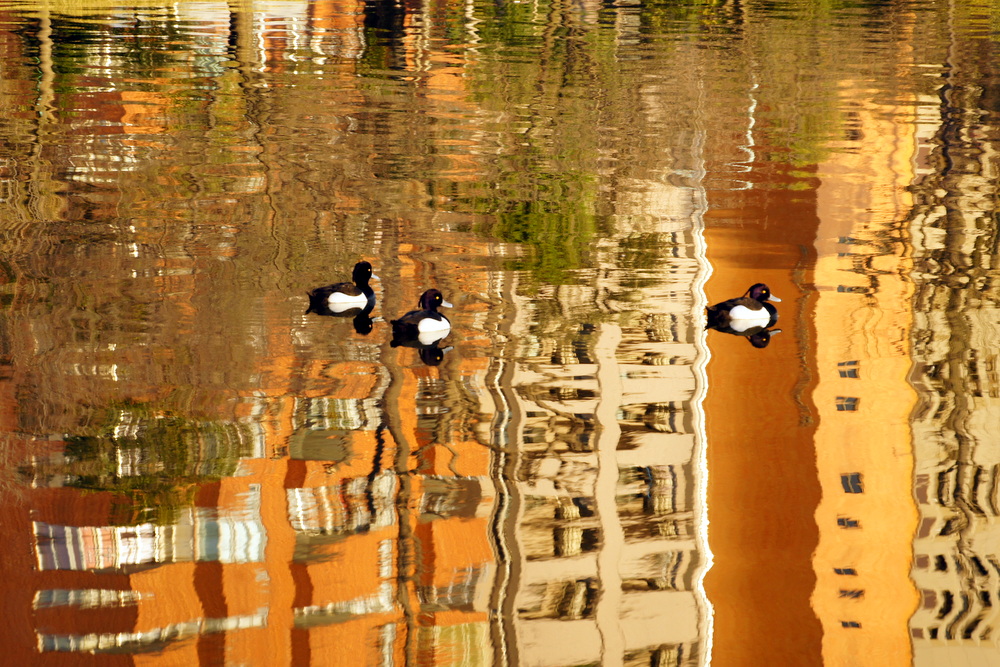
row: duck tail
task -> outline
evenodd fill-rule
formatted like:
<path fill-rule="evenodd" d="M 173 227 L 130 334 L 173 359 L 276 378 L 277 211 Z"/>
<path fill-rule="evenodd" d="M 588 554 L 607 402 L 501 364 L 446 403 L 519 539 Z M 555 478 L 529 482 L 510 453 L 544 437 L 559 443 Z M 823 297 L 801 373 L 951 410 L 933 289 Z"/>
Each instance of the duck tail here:
<path fill-rule="evenodd" d="M 706 311 L 707 318 L 706 329 L 728 326 L 728 320 L 727 313 L 723 310 L 709 307 Z"/>

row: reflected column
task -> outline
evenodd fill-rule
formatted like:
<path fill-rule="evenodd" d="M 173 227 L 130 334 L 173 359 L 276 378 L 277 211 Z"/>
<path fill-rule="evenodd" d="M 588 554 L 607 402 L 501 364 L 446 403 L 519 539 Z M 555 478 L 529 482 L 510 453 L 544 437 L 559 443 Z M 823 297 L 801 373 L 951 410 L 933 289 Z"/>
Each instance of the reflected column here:
<path fill-rule="evenodd" d="M 600 430 L 597 440 L 598 468 L 595 483 L 595 500 L 603 542 L 597 561 L 597 572 L 601 588 L 601 594 L 597 604 L 596 619 L 602 642 L 602 664 L 606 667 L 623 664 L 625 646 L 620 621 L 622 610 L 622 577 L 619 570 L 624 542 L 624 537 L 618 511 L 618 485 L 620 474 L 617 452 L 621 436 L 618 415 L 622 402 L 622 384 L 616 354 L 621 338 L 621 329 L 616 323 L 603 323 L 594 348 L 600 397 L 595 414 Z"/>

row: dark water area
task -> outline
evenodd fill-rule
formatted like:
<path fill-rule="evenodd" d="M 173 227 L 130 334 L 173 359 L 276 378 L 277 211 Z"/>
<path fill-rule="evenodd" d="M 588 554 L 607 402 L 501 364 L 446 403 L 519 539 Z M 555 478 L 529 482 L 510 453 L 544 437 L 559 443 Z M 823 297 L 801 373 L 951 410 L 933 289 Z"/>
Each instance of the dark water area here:
<path fill-rule="evenodd" d="M 362 2 L 0 3 L 0 534 L 4 541 L 0 629 L 12 665 L 918 665 L 1000 665 L 995 625 L 1000 573 L 1000 392 L 997 180 L 1000 166 L 1000 10 L 991 2 L 470 2 Z M 759 282 L 776 298 L 747 300 L 706 314 L 706 307 L 743 296 Z M 352 269 L 371 264 L 370 290 L 355 294 Z"/>

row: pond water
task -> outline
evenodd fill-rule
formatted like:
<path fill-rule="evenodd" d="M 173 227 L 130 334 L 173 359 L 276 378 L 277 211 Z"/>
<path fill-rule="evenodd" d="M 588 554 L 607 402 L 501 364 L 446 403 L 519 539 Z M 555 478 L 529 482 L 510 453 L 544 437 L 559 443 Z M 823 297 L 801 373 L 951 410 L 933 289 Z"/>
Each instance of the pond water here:
<path fill-rule="evenodd" d="M 203 1 L 123 6 L 108 2 L 0 2 L 0 531 L 4 544 L 0 627 L 12 664 L 203 665 L 997 665 L 1000 563 L 1000 214 L 1000 9 L 988 0 L 585 2 Z M 438 341 L 394 334 L 393 324 L 433 287 L 449 302 L 450 331 Z M 742 295 L 756 282 L 770 286 L 775 316 L 706 330 L 706 306 Z M 372 300 L 348 313 L 310 307 L 309 291 L 349 279 L 358 261 L 373 265 Z"/>

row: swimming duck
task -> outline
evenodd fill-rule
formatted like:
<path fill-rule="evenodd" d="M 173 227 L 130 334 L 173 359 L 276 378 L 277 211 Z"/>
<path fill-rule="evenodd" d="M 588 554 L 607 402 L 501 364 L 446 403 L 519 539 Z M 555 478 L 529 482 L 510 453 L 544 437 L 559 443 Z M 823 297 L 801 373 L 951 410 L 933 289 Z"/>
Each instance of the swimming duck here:
<path fill-rule="evenodd" d="M 353 282 L 343 282 L 316 288 L 308 293 L 310 304 L 306 313 L 316 313 L 322 315 L 354 315 L 356 310 L 360 310 L 370 312 L 374 306 L 375 300 L 374 291 L 369 284 L 370 278 L 378 278 L 373 273 L 372 265 L 366 261 L 361 261 L 356 264 L 353 270 L 352 277 Z"/>
<path fill-rule="evenodd" d="M 769 301 L 780 302 L 780 299 L 771 294 L 769 287 L 762 283 L 756 283 L 750 287 L 742 297 L 726 300 L 707 308 L 708 327 L 725 332 L 745 335 L 753 329 L 767 329 L 775 325 L 778 318 L 777 310 Z"/>
<path fill-rule="evenodd" d="M 418 303 L 420 309 L 408 312 L 398 319 L 391 321 L 394 340 L 403 341 L 415 341 L 424 346 L 428 346 L 448 335 L 451 327 L 450 322 L 445 316 L 437 311 L 437 307 L 452 307 L 452 304 L 444 300 L 442 293 L 436 289 L 431 289 L 424 292 Z"/>

